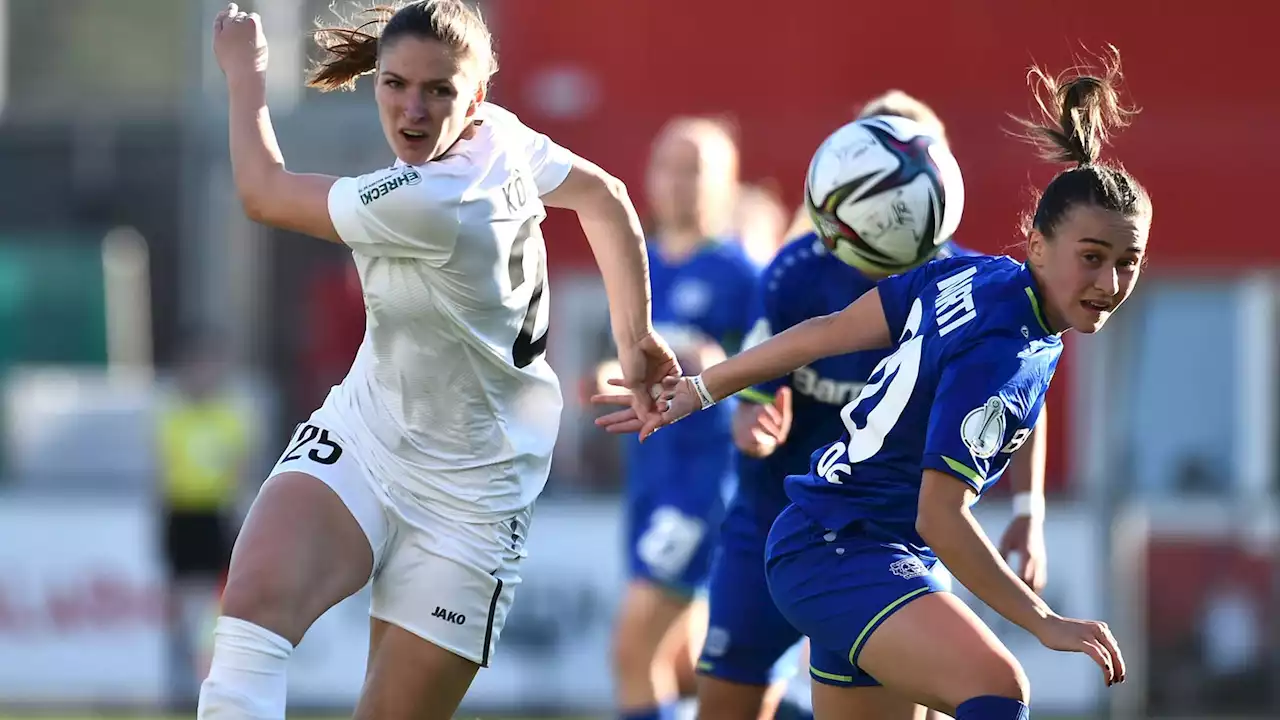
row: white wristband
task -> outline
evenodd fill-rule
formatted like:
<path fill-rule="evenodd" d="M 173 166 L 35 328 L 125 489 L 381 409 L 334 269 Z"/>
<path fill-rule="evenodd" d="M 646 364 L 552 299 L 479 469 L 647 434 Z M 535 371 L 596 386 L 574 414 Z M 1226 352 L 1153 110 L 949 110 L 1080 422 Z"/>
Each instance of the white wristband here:
<path fill-rule="evenodd" d="M 701 409 L 705 409 L 717 403 L 707 389 L 703 380 L 700 374 L 698 375 L 689 377 L 688 379 L 698 398 L 701 405 Z"/>
<path fill-rule="evenodd" d="M 1045 501 L 1043 495 L 1038 493 L 1034 494 L 1032 492 L 1019 492 L 1014 494 L 1012 500 L 1013 515 L 1016 517 L 1027 516 L 1038 518 L 1043 518 L 1045 513 Z"/>

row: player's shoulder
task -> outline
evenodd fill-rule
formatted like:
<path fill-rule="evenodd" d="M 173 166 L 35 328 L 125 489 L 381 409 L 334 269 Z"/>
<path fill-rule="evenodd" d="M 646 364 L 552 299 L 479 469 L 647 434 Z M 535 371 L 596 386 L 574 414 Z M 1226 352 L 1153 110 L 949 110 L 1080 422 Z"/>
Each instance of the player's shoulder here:
<path fill-rule="evenodd" d="M 950 259 L 940 266 L 934 284 L 933 302 L 940 334 L 947 335 L 954 331 L 953 343 L 958 346 L 981 347 L 985 352 L 1015 356 L 1026 354 L 1030 351 L 1048 350 L 1060 345 L 1059 338 L 1049 332 L 1042 319 L 1030 272 L 1024 264 L 1007 256 L 975 255 Z"/>
<path fill-rule="evenodd" d="M 341 195 L 351 203 L 360 205 L 372 211 L 402 204 L 406 201 L 413 203 L 420 202 L 422 198 L 434 195 L 444 188 L 437 182 L 424 182 L 424 177 L 435 181 L 440 167 L 434 167 L 439 161 L 417 166 L 397 161 L 395 164 L 374 170 L 357 177 L 344 178 L 334 190 L 341 190 Z"/>
<path fill-rule="evenodd" d="M 812 269 L 833 262 L 841 262 L 830 254 L 816 233 L 809 231 L 798 235 L 787 241 L 763 270 L 763 278 L 772 283 L 781 283 L 794 282 L 795 278 L 812 278 Z"/>
<path fill-rule="evenodd" d="M 516 114 L 505 108 L 494 103 L 486 101 L 477 108 L 476 117 L 481 123 L 482 130 L 486 125 L 492 130 L 500 132 L 518 132 L 522 129 L 527 129 Z"/>

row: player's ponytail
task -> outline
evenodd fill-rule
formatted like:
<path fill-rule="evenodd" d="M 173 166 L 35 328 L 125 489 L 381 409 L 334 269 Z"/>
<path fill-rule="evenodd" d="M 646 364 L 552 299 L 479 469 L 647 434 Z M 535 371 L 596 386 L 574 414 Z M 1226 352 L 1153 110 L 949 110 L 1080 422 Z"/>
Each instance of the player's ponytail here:
<path fill-rule="evenodd" d="M 377 68 L 379 40 L 383 28 L 395 12 L 394 8 L 386 6 L 374 6 L 360 13 L 371 18 L 359 24 L 354 23 L 332 26 L 318 26 L 312 33 L 313 40 L 322 52 L 322 57 L 315 61 L 308 76 L 306 86 L 323 91 L 354 90 L 356 79 L 372 72 Z"/>
<path fill-rule="evenodd" d="M 1031 67 L 1027 78 L 1034 86 L 1033 97 L 1046 121 L 1018 120 L 1024 131 L 1021 136 L 1036 147 L 1042 158 L 1054 162 L 1064 162 L 1079 166 L 1097 163 L 1110 132 L 1127 125 L 1135 110 L 1123 106 L 1117 87 L 1121 77 L 1119 51 L 1113 46 L 1108 46 L 1111 55 L 1103 59 L 1103 70 L 1095 76 L 1083 68 L 1075 68 L 1054 78 L 1039 67 Z"/>
<path fill-rule="evenodd" d="M 358 13 L 357 17 L 366 18 L 361 22 L 344 21 L 337 25 L 319 25 L 311 34 L 323 56 L 313 63 L 306 85 L 323 91 L 354 89 L 357 78 L 376 71 L 380 51 L 398 38 L 408 36 L 436 40 L 475 60 L 482 84 L 486 83 L 498 69 L 490 32 L 480 14 L 460 0 L 417 0 L 413 2 L 372 6 Z"/>
<path fill-rule="evenodd" d="M 1135 179 L 1121 167 L 1099 162 L 1101 151 L 1112 133 L 1128 124 L 1136 110 L 1123 105 L 1118 88 L 1121 77 L 1119 50 L 1109 45 L 1109 55 L 1103 58 L 1101 72 L 1091 73 L 1085 67 L 1077 67 L 1055 77 L 1036 67 L 1031 68 L 1027 78 L 1033 85 L 1033 97 L 1043 116 L 1041 121 L 1015 118 L 1021 127 L 1017 136 L 1033 145 L 1043 160 L 1067 163 L 1075 167 L 1059 173 L 1038 199 L 1034 215 L 1023 222 L 1024 233 L 1036 228 L 1048 237 L 1067 210 L 1077 203 L 1091 203 L 1127 216 L 1151 215 L 1151 204 L 1147 193 Z"/>

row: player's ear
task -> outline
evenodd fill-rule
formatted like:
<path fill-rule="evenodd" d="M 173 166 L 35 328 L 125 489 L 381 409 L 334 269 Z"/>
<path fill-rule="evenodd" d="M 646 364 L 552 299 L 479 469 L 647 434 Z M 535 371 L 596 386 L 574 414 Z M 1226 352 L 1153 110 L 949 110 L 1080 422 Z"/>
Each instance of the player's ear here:
<path fill-rule="evenodd" d="M 1034 267 L 1042 267 L 1045 262 L 1048 249 L 1048 240 L 1039 230 L 1033 229 L 1028 233 L 1027 244 L 1027 254 L 1028 260 Z"/>

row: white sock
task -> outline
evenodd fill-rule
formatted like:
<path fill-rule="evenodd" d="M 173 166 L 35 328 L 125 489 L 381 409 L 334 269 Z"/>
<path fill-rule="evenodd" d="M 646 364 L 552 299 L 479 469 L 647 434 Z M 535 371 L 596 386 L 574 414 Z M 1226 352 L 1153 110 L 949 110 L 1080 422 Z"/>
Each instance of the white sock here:
<path fill-rule="evenodd" d="M 197 715 L 198 720 L 284 720 L 287 688 L 286 669 L 293 647 L 285 638 L 247 621 L 222 615 L 216 623 L 213 658 L 209 674 L 201 686 Z"/>

